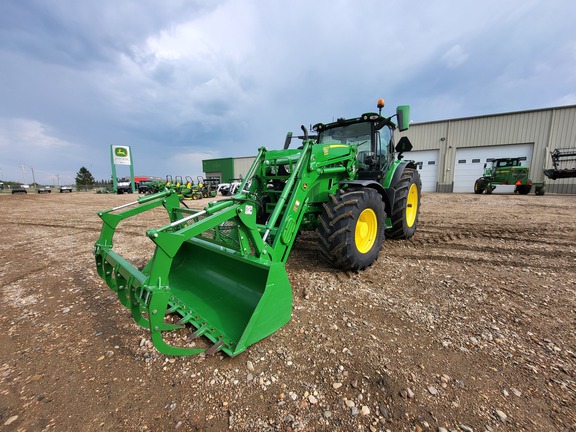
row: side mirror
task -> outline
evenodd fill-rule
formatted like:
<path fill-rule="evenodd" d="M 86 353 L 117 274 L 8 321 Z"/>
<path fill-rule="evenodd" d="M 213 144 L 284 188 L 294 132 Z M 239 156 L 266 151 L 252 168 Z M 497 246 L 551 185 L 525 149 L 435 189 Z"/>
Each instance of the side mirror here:
<path fill-rule="evenodd" d="M 285 150 L 289 148 L 292 138 L 292 132 L 288 132 L 285 141 L 283 149 L 284 147 L 284 151 Z"/>
<path fill-rule="evenodd" d="M 411 151 L 413 147 L 409 140 L 406 136 L 402 137 L 401 137 L 398 143 L 395 148 L 396 152 L 401 153 L 409 151 Z"/>
<path fill-rule="evenodd" d="M 402 105 L 404 106 L 398 106 L 396 112 L 398 124 L 398 127 L 400 131 L 404 131 L 408 129 L 409 128 L 410 120 L 410 106 L 406 105 Z"/>

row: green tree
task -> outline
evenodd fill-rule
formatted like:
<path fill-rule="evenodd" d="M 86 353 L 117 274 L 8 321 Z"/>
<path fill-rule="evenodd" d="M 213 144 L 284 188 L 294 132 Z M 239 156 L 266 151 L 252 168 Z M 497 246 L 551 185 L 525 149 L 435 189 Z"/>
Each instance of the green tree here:
<path fill-rule="evenodd" d="M 87 168 L 81 167 L 75 178 L 76 186 L 78 190 L 84 189 L 86 191 L 93 188 L 95 181 L 93 176 Z"/>

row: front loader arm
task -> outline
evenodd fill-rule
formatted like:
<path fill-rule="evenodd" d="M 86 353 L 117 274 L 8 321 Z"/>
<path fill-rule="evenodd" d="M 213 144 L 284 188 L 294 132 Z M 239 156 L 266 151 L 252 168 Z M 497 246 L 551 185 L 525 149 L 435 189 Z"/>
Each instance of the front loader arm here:
<path fill-rule="evenodd" d="M 170 219 L 174 218 L 175 209 L 180 208 L 179 199 L 173 190 L 169 189 L 149 196 L 141 197 L 136 201 L 115 207 L 98 213 L 98 215 L 103 221 L 103 227 L 99 238 L 95 244 L 96 248 L 105 248 L 110 249 L 113 245 L 113 237 L 118 224 L 124 220 L 152 209 L 160 206 L 164 206 L 168 212 Z"/>

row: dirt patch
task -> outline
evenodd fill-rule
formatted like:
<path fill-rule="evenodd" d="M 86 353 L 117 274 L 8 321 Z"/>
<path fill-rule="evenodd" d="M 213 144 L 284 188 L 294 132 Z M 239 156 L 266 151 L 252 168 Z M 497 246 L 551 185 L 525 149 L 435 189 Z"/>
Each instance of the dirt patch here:
<path fill-rule="evenodd" d="M 0 288 L 1 292 L 0 429 L 10 431 L 71 430 L 81 431 L 210 430 L 443 430 L 576 430 L 576 218 L 576 197 L 546 195 L 542 197 L 509 195 L 424 194 L 419 229 L 410 241 L 386 241 L 377 263 L 361 273 L 341 273 L 319 260 L 314 235 L 305 233 L 295 245 L 286 267 L 295 293 L 292 320 L 276 333 L 233 358 L 222 355 L 180 358 L 163 356 L 153 349 L 147 331 L 137 326 L 115 296 L 96 275 L 92 247 L 102 226 L 95 212 L 133 200 L 131 195 L 66 194 L 0 195 Z M 132 223 L 119 229 L 123 237 L 119 252 L 138 262 L 151 246 L 143 230 L 154 227 Z"/>

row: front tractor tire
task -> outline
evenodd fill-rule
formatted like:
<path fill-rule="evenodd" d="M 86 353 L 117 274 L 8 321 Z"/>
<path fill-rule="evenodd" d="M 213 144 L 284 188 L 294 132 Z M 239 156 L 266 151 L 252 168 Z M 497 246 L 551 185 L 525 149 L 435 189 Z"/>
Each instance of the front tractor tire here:
<path fill-rule="evenodd" d="M 385 206 L 381 196 L 376 190 L 368 188 L 354 188 L 345 190 L 340 190 L 334 195 L 330 195 L 328 202 L 323 204 L 323 211 L 319 218 L 320 224 L 317 230 L 319 247 L 324 258 L 333 265 L 342 269 L 355 271 L 362 270 L 371 265 L 377 259 L 385 237 L 385 223 L 386 219 Z"/>
<path fill-rule="evenodd" d="M 483 179 L 479 178 L 481 179 L 477 179 L 474 184 L 474 193 L 477 194 L 481 194 L 484 192 L 485 188 L 484 182 Z"/>
<path fill-rule="evenodd" d="M 421 193 L 421 181 L 420 176 L 417 170 L 412 168 L 406 168 L 398 181 L 393 187 L 395 191 L 395 196 L 390 217 L 392 226 L 385 231 L 386 237 L 394 239 L 407 239 L 413 236 L 416 231 L 420 207 Z"/>

